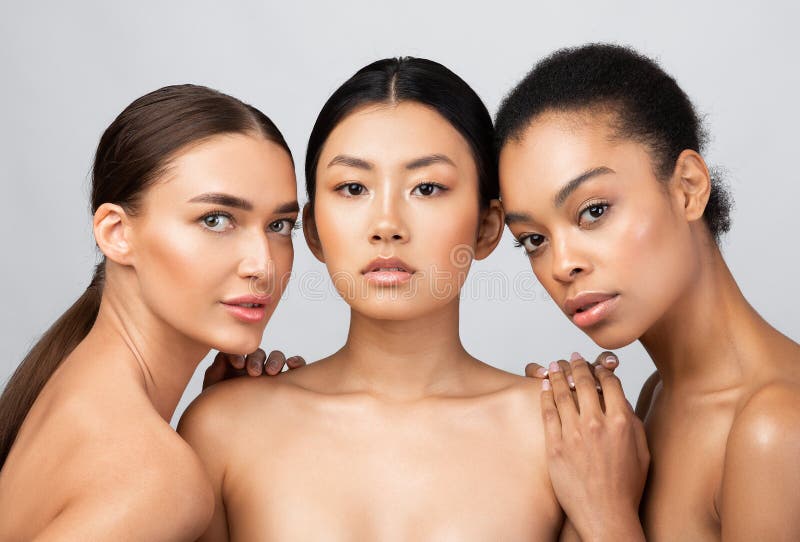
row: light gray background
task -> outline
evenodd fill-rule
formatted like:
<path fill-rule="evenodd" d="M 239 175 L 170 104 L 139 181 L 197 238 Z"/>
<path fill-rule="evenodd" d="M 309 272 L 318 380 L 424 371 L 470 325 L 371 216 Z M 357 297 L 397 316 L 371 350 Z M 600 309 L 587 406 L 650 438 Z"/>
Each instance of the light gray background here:
<path fill-rule="evenodd" d="M 733 230 L 724 243 L 725 256 L 748 299 L 775 326 L 798 341 L 800 329 L 793 311 L 800 296 L 796 231 L 798 223 L 797 129 L 800 123 L 797 25 L 800 13 L 795 3 L 665 2 L 483 2 L 478 5 L 429 1 L 360 2 L 345 0 L 327 3 L 279 2 L 14 2 L 0 6 L 0 195 L 4 220 L 0 277 L 0 383 L 4 383 L 37 337 L 79 296 L 88 283 L 95 254 L 88 210 L 88 174 L 99 135 L 132 99 L 166 84 L 190 82 L 212 86 L 258 106 L 279 125 L 296 156 L 301 203 L 304 199 L 302 168 L 307 137 L 318 110 L 332 91 L 362 65 L 385 56 L 416 55 L 441 61 L 470 82 L 494 114 L 501 98 L 540 57 L 559 47 L 593 41 L 613 41 L 631 45 L 659 59 L 704 113 L 713 137 L 706 159 L 725 168 L 736 199 Z M 468 349 L 478 357 L 519 374 L 527 361 L 560 358 L 577 349 L 589 357 L 600 350 L 562 316 L 531 276 L 526 259 L 507 233 L 495 254 L 474 266 L 462 312 L 462 335 Z M 342 345 L 347 329 L 347 306 L 327 289 L 327 274 L 297 236 L 294 280 L 268 327 L 263 345 L 316 360 Z M 622 365 L 618 372 L 632 401 L 653 366 L 638 343 L 621 350 Z M 528 276 L 527 299 L 487 286 L 487 273 L 502 272 L 510 283 Z M 198 392 L 206 359 L 194 377 L 178 409 L 176 417 Z M 315 295 L 303 295 L 316 280 Z"/>

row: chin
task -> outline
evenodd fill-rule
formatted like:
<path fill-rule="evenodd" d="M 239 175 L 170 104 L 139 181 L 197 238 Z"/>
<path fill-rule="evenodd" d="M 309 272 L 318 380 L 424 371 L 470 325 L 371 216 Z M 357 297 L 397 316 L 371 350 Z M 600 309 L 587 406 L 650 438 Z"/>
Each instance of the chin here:
<path fill-rule="evenodd" d="M 247 355 L 257 350 L 260 346 L 263 333 L 259 333 L 257 337 L 254 332 L 253 336 L 232 337 L 230 336 L 221 338 L 210 345 L 212 348 L 224 353 L 240 355 Z"/>
<path fill-rule="evenodd" d="M 614 328 L 614 325 L 604 329 L 585 330 L 585 332 L 597 345 L 606 350 L 615 350 L 629 345 L 638 340 L 639 335 L 634 333 L 628 332 Z"/>

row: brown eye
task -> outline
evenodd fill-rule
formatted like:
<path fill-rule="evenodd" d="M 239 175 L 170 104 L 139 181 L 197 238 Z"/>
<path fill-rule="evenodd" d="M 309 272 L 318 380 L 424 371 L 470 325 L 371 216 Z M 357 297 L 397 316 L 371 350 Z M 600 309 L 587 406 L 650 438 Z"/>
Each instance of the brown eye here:
<path fill-rule="evenodd" d="M 358 196 L 363 194 L 365 187 L 359 183 L 349 183 L 339 188 L 344 191 L 347 195 L 352 196 Z"/>
<path fill-rule="evenodd" d="M 609 208 L 609 204 L 603 203 L 596 203 L 598 204 L 593 204 L 585 208 L 579 215 L 579 223 L 582 225 L 590 225 L 596 222 L 601 218 L 602 218 Z"/>
<path fill-rule="evenodd" d="M 423 183 L 416 186 L 412 192 L 412 194 L 421 196 L 425 197 L 430 196 L 447 189 L 442 186 L 435 183 Z"/>
<path fill-rule="evenodd" d="M 538 234 L 530 234 L 522 237 L 518 240 L 517 244 L 525 249 L 528 254 L 532 254 L 538 250 L 541 245 L 545 242 L 545 236 Z"/>

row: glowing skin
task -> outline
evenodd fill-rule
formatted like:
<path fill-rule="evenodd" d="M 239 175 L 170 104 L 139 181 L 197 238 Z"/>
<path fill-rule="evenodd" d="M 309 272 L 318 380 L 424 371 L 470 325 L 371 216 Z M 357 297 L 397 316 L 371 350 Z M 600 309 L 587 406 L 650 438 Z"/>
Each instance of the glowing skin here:
<path fill-rule="evenodd" d="M 211 144 L 200 144 L 176 158 L 165 179 L 146 193 L 143 199 L 145 212 L 133 218 L 131 242 L 136 246 L 137 283 L 143 299 L 155 316 L 168 322 L 185 336 L 225 352 L 243 354 L 254 351 L 260 343 L 265 325 L 274 310 L 289 277 L 293 260 L 292 231 L 298 212 L 293 190 L 295 186 L 292 163 L 284 149 L 269 141 L 241 135 L 216 137 Z M 215 200 L 215 193 L 233 196 L 249 204 L 247 209 L 238 208 L 229 202 Z M 239 307 L 242 302 L 263 305 L 259 310 Z"/>
<path fill-rule="evenodd" d="M 644 422 L 651 461 L 641 507 L 637 490 L 644 478 L 647 454 L 642 449 L 619 388 L 608 372 L 600 371 L 600 380 L 609 383 L 614 396 L 601 415 L 594 383 L 581 359 L 550 367 L 551 378 L 542 394 L 542 408 L 546 417 L 551 480 L 568 517 L 565 540 L 575 539 L 576 531 L 599 540 L 688 540 L 708 541 L 795 540 L 800 536 L 797 489 L 800 485 L 800 424 L 795 416 L 800 403 L 800 347 L 764 321 L 742 295 L 701 217 L 709 197 L 710 179 L 703 159 L 694 151 L 684 149 L 667 179 L 657 179 L 649 149 L 641 143 L 616 136 L 606 113 L 580 111 L 547 113 L 535 118 L 517 140 L 509 141 L 500 154 L 501 193 L 510 229 L 527 249 L 534 272 L 564 313 L 602 347 L 615 348 L 640 339 L 659 370 L 643 386 L 635 412 Z M 563 374 L 572 367 L 580 413 L 572 400 Z"/>
<path fill-rule="evenodd" d="M 434 113 L 422 107 L 402 103 L 394 114 L 385 106 L 371 106 L 349 116 L 334 129 L 320 157 L 317 179 L 315 220 L 324 261 L 340 293 L 355 311 L 375 318 L 412 319 L 453 302 L 467 276 L 478 229 L 477 173 L 469 147 L 462 137 L 453 137 L 454 130 L 447 122 L 432 122 Z M 388 290 L 364 273 L 365 268 L 385 264 L 371 263 L 377 258 L 398 258 L 414 271 L 408 279 Z M 411 144 L 401 146 L 388 144 L 383 138 L 375 137 L 376 133 L 389 135 Z M 431 153 L 430 141 L 437 141 L 436 152 Z"/>
<path fill-rule="evenodd" d="M 477 171 L 466 140 L 442 116 L 424 105 L 405 102 L 357 109 L 340 122 L 327 139 L 319 162 L 314 215 L 304 213 L 304 230 L 314 254 L 324 262 L 352 311 L 347 343 L 331 356 L 272 379 L 236 379 L 210 388 L 184 413 L 179 430 L 199 453 L 210 474 L 218 502 L 205 540 L 555 540 L 563 518 L 551 489 L 546 469 L 537 382 L 492 368 L 466 353 L 459 338 L 459 291 L 472 257 L 483 258 L 495 247 L 502 232 L 502 213 L 497 201 L 479 212 Z M 284 415 L 265 418 L 261 413 L 280 408 Z M 254 458 L 252 449 L 265 451 Z M 369 272 L 387 275 L 370 278 Z"/>
<path fill-rule="evenodd" d="M 642 336 L 680 299 L 696 274 L 699 261 L 690 240 L 690 227 L 681 217 L 680 202 L 670 197 L 656 177 L 647 149 L 633 140 L 611 141 L 606 124 L 589 119 L 551 115 L 538 120 L 525 134 L 525 145 L 510 142 L 501 154 L 502 197 L 509 214 L 507 221 L 512 232 L 528 252 L 534 273 L 562 310 L 600 346 L 611 349 L 626 345 Z M 593 293 L 615 295 L 618 299 L 606 301 L 609 310 L 587 322 L 567 301 L 576 299 L 582 305 L 580 296 Z M 589 177 L 556 206 L 554 199 L 568 182 L 588 173 Z"/>
<path fill-rule="evenodd" d="M 211 348 L 245 354 L 257 348 L 265 325 L 276 304 L 292 263 L 291 225 L 297 217 L 296 188 L 291 158 L 277 145 L 256 134 L 216 136 L 177 152 L 164 175 L 144 191 L 136 216 L 113 204 L 103 204 L 94 216 L 94 237 L 106 257 L 106 283 L 97 320 L 89 333 L 51 377 L 28 414 L 0 476 L 0 540 L 123 540 L 135 535 L 146 540 L 191 540 L 200 535 L 213 510 L 213 497 L 207 475 L 195 452 L 171 429 L 168 421 L 198 364 Z M 231 195 L 249 202 L 250 210 L 237 209 L 229 205 L 191 202 L 207 193 Z M 265 304 L 262 309 L 230 308 L 221 304 L 268 291 L 271 297 L 248 300 Z M 232 220 L 208 216 L 211 212 L 231 214 Z"/>

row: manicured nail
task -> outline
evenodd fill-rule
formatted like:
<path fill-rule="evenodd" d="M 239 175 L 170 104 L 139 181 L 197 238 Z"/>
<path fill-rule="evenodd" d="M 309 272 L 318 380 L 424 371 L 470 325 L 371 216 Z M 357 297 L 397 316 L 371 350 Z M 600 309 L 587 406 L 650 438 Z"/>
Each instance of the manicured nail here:
<path fill-rule="evenodd" d="M 575 361 L 583 358 L 580 353 L 576 352 L 574 352 L 571 354 L 570 361 Z"/>
<path fill-rule="evenodd" d="M 549 366 L 549 371 L 552 372 L 558 372 L 560 371 L 560 367 L 558 363 L 556 362 L 551 362 Z"/>
<path fill-rule="evenodd" d="M 536 371 L 537 376 L 541 378 L 546 378 L 548 375 L 548 370 L 542 367 L 539 367 Z"/>
<path fill-rule="evenodd" d="M 549 379 L 544 379 L 542 382 L 542 389 L 543 391 L 547 391 L 551 389 L 551 384 Z"/>
<path fill-rule="evenodd" d="M 567 375 L 566 379 L 568 384 L 571 389 L 574 389 L 575 387 L 574 379 L 571 374 L 569 375 Z"/>
<path fill-rule="evenodd" d="M 605 359 L 606 364 L 613 365 L 617 364 L 619 362 L 618 361 L 617 357 L 613 355 L 608 355 Z"/>

